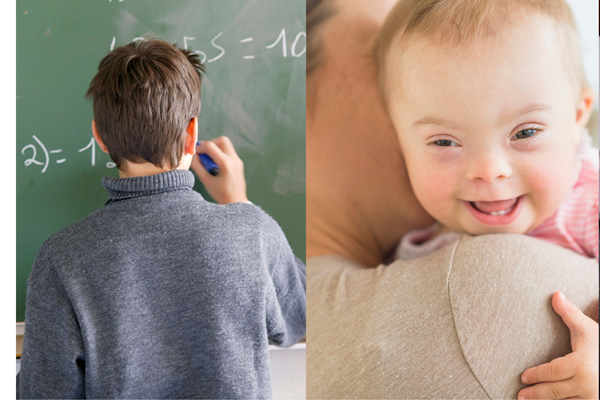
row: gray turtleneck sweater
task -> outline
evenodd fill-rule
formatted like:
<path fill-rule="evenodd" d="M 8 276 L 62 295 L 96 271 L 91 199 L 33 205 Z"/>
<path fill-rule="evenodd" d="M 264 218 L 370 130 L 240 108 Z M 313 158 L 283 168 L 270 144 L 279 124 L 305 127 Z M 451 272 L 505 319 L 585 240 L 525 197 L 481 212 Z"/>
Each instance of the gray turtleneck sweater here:
<path fill-rule="evenodd" d="M 279 225 L 256 205 L 242 203 L 219 205 L 208 202 L 192 189 L 194 178 L 190 171 L 177 170 L 157 175 L 131 178 L 105 178 L 102 183 L 111 195 L 105 206 L 81 221 L 65 228 L 49 237 L 40 249 L 29 276 L 26 309 L 26 325 L 21 368 L 17 381 L 17 398 L 245 398 L 270 398 L 271 384 L 268 342 L 283 346 L 293 345 L 305 332 L 305 267 L 294 255 Z"/>

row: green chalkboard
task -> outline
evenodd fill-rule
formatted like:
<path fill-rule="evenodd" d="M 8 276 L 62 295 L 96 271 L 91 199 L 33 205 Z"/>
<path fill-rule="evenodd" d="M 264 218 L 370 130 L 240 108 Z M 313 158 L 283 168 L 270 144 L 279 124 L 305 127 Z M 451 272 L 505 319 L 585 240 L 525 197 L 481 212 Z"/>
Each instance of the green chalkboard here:
<path fill-rule="evenodd" d="M 119 176 L 109 157 L 92 142 L 91 123 L 93 116 L 91 104 L 83 97 L 101 59 L 115 46 L 124 45 L 143 35 L 155 36 L 198 52 L 208 68 L 202 91 L 202 109 L 199 119 L 199 139 L 209 139 L 222 135 L 229 136 L 245 164 L 249 200 L 259 205 L 281 225 L 295 253 L 302 259 L 305 255 L 305 0 L 18 0 L 17 5 L 17 298 L 17 321 L 24 321 L 26 283 L 33 261 L 43 241 L 54 232 L 87 216 L 105 203 L 109 195 L 100 184 L 103 176 Z M 210 199 L 198 181 L 195 189 Z"/>

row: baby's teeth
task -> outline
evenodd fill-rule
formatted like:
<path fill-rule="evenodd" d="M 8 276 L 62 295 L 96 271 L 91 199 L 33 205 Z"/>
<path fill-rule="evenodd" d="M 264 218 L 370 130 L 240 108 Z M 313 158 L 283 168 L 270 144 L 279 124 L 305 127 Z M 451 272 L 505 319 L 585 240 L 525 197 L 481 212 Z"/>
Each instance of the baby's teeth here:
<path fill-rule="evenodd" d="M 501 216 L 506 214 L 506 210 L 502 210 L 498 211 L 494 211 L 490 212 L 490 215 L 495 216 L 501 215 L 499 216 Z"/>

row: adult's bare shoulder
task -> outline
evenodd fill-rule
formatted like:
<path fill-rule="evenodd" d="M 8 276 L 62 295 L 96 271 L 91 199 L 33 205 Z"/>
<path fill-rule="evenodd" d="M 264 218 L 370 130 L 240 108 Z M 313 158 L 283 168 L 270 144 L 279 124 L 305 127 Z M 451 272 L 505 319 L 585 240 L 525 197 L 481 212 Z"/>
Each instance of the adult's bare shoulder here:
<path fill-rule="evenodd" d="M 375 41 L 386 14 L 395 1 L 352 1 L 330 1 L 326 19 L 319 20 L 313 39 L 319 46 L 313 46 L 313 54 L 308 53 L 308 62 L 312 67 L 307 79 L 307 257 L 325 254 L 338 254 L 374 267 L 391 251 L 406 231 L 427 225 L 432 221 L 419 204 L 412 192 L 396 136 L 378 93 L 374 52 Z M 311 63 L 311 57 L 318 52 L 317 63 Z"/>

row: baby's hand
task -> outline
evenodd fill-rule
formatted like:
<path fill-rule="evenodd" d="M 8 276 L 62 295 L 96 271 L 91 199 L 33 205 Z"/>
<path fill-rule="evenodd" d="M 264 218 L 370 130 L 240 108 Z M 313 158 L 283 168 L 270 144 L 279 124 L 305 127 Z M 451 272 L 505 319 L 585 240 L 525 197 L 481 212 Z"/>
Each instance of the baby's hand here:
<path fill-rule="evenodd" d="M 248 201 L 246 193 L 246 183 L 244 173 L 244 166 L 242 161 L 238 156 L 230 140 L 225 135 L 209 141 L 203 141 L 196 148 L 197 154 L 205 154 L 209 155 L 219 168 L 219 175 L 213 176 L 204 168 L 199 159 L 198 155 L 193 156 L 191 167 L 197 175 L 205 187 L 212 198 L 219 204 L 224 204 Z"/>
<path fill-rule="evenodd" d="M 594 321 L 585 315 L 559 291 L 553 295 L 552 304 L 555 311 L 563 320 L 570 330 L 572 353 L 554 360 L 548 363 L 526 370 L 521 377 L 522 382 L 529 385 L 534 385 L 521 390 L 518 395 L 518 399 L 562 399 L 567 398 L 598 399 L 599 390 L 598 385 L 598 368 L 599 332 L 598 323 Z"/>

